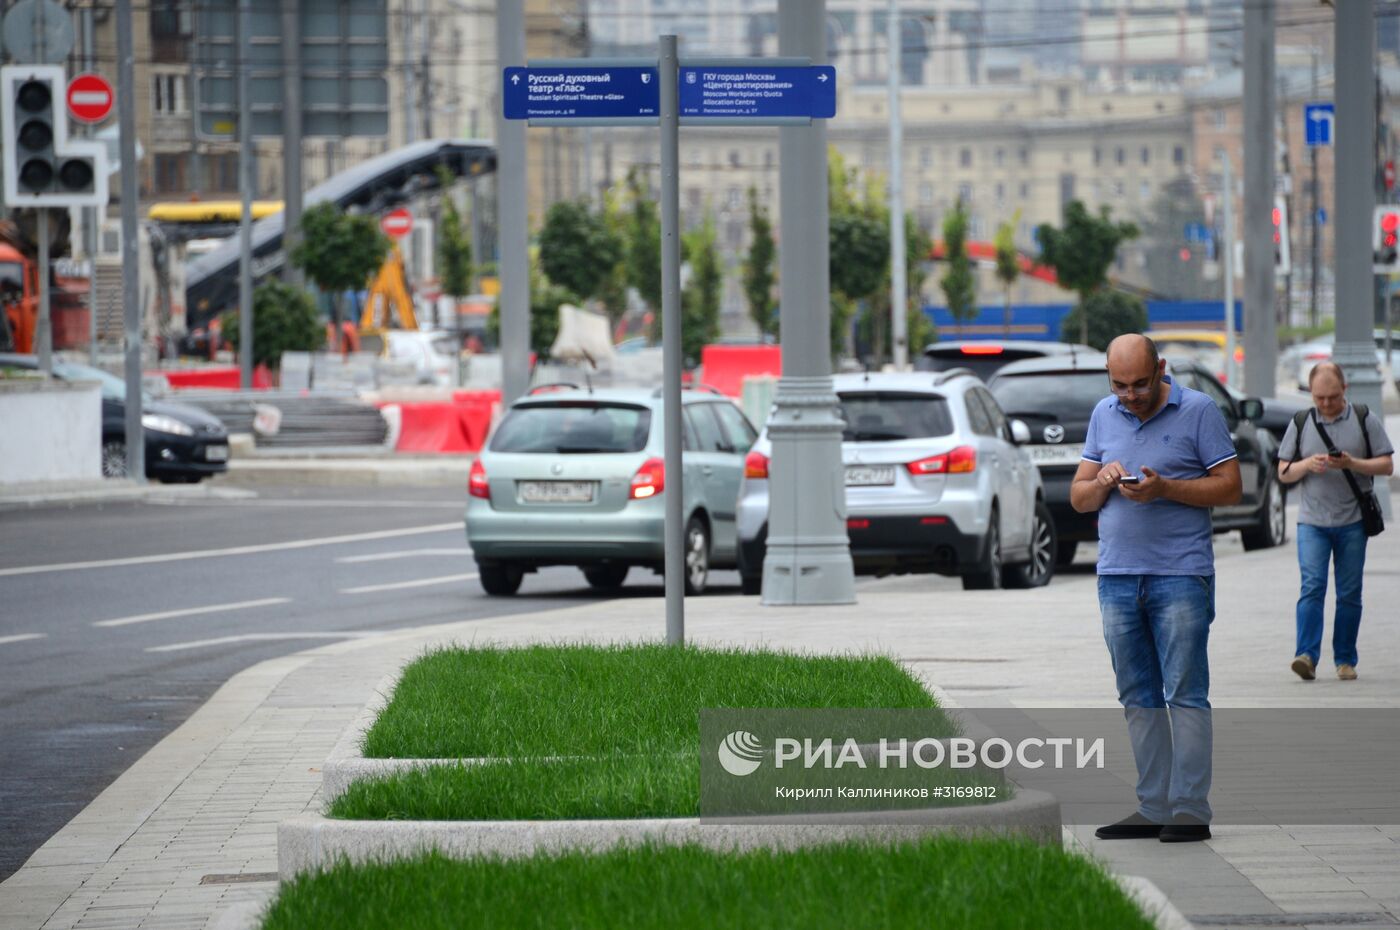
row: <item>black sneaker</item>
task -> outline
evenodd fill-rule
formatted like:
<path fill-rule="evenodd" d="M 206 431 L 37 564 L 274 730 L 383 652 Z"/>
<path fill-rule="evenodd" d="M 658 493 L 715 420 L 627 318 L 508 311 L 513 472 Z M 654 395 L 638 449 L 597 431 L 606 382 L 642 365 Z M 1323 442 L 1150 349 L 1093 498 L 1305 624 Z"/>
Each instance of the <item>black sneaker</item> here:
<path fill-rule="evenodd" d="M 1097 828 L 1094 835 L 1099 839 L 1105 840 L 1158 838 L 1164 828 L 1162 824 L 1150 822 L 1141 813 L 1135 813 L 1118 822 Z"/>
<path fill-rule="evenodd" d="M 1208 824 L 1188 815 L 1179 815 L 1174 817 L 1172 823 L 1164 826 L 1160 832 L 1159 841 L 1166 843 L 1195 842 L 1210 839 L 1211 833 Z"/>

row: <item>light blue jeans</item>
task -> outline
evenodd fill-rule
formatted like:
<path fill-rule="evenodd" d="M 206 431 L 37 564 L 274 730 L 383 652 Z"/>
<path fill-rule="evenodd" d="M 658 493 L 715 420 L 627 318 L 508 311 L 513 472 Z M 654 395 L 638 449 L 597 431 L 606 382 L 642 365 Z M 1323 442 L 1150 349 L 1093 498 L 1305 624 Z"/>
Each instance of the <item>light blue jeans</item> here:
<path fill-rule="evenodd" d="M 1324 606 L 1328 583 L 1329 562 L 1335 566 L 1337 592 L 1333 631 L 1333 657 L 1336 665 L 1356 665 L 1358 657 L 1356 645 L 1362 610 L 1362 584 L 1367 544 L 1363 523 L 1359 522 L 1339 527 L 1323 527 L 1301 524 L 1297 528 L 1297 547 L 1302 587 L 1296 610 L 1296 655 L 1308 655 L 1316 664 L 1319 660 L 1324 621 Z"/>
<path fill-rule="evenodd" d="M 1108 647 L 1138 771 L 1137 792 L 1140 814 L 1153 823 L 1171 823 L 1173 816 L 1187 815 L 1209 823 L 1212 813 L 1207 799 L 1211 783 L 1213 735 L 1209 698 L 1208 635 L 1214 616 L 1215 576 L 1175 575 L 1100 575 L 1098 585 L 1105 640 Z"/>

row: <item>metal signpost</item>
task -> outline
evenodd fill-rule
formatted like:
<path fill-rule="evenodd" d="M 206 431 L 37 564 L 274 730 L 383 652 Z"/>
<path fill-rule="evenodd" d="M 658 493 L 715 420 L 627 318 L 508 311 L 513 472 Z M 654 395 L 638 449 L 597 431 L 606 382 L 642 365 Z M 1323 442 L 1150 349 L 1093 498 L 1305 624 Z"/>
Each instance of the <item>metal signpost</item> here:
<path fill-rule="evenodd" d="M 679 159 L 680 125 L 803 125 L 835 114 L 835 72 L 831 67 L 810 67 L 808 61 L 795 59 L 726 59 L 678 61 L 676 36 L 660 36 L 658 61 L 591 59 L 531 61 L 528 66 L 502 69 L 504 118 L 529 121 L 533 125 L 658 125 L 660 130 L 663 363 L 663 417 L 666 488 L 664 541 L 667 641 L 672 644 L 684 643 L 684 537 L 681 390 L 681 329 Z"/>

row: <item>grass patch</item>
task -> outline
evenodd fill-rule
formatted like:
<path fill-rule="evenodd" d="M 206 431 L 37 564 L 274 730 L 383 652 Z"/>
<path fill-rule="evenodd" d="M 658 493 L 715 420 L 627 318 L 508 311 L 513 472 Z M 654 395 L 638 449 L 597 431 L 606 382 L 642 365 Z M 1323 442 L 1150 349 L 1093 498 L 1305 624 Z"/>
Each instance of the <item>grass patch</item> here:
<path fill-rule="evenodd" d="M 263 930 L 406 928 L 432 930 L 471 928 L 746 928 L 990 928 L 1062 927 L 1150 930 L 1153 926 L 1098 865 L 1059 849 L 1011 840 L 963 840 L 935 837 L 890 846 L 847 843 L 790 851 L 713 852 L 695 846 L 616 848 L 605 853 L 540 854 L 516 861 L 487 858 L 453 861 L 436 854 L 391 863 L 359 866 L 344 864 L 285 883 L 263 919 Z"/>
<path fill-rule="evenodd" d="M 621 646 L 537 646 L 515 649 L 444 649 L 427 654 L 406 668 L 390 702 L 364 738 L 363 753 L 369 758 L 520 758 L 534 756 L 635 754 L 695 749 L 699 739 L 698 709 L 706 707 L 865 708 L 934 708 L 937 703 L 902 667 L 885 657 L 802 656 L 793 654 L 653 645 Z"/>

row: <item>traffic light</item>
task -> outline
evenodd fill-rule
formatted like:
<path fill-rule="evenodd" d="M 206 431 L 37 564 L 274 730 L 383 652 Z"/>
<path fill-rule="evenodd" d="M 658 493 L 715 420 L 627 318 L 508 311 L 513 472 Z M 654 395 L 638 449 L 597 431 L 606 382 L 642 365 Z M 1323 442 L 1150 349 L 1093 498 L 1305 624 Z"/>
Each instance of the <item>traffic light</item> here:
<path fill-rule="evenodd" d="M 1398 258 L 1397 239 L 1400 234 L 1400 206 L 1389 206 L 1384 205 L 1375 207 L 1373 225 L 1373 270 L 1379 273 L 1389 273 L 1400 270 L 1400 258 Z"/>
<path fill-rule="evenodd" d="M 1284 197 L 1276 197 L 1272 213 L 1274 270 L 1276 275 L 1281 276 L 1289 274 L 1291 270 L 1291 259 L 1287 205 Z"/>
<path fill-rule="evenodd" d="M 104 206 L 108 201 L 106 151 L 102 142 L 67 140 L 68 119 L 65 110 L 66 81 L 63 67 L 51 65 L 29 65 L 0 68 L 0 147 L 3 151 L 4 193 L 8 207 L 34 207 Z"/>

